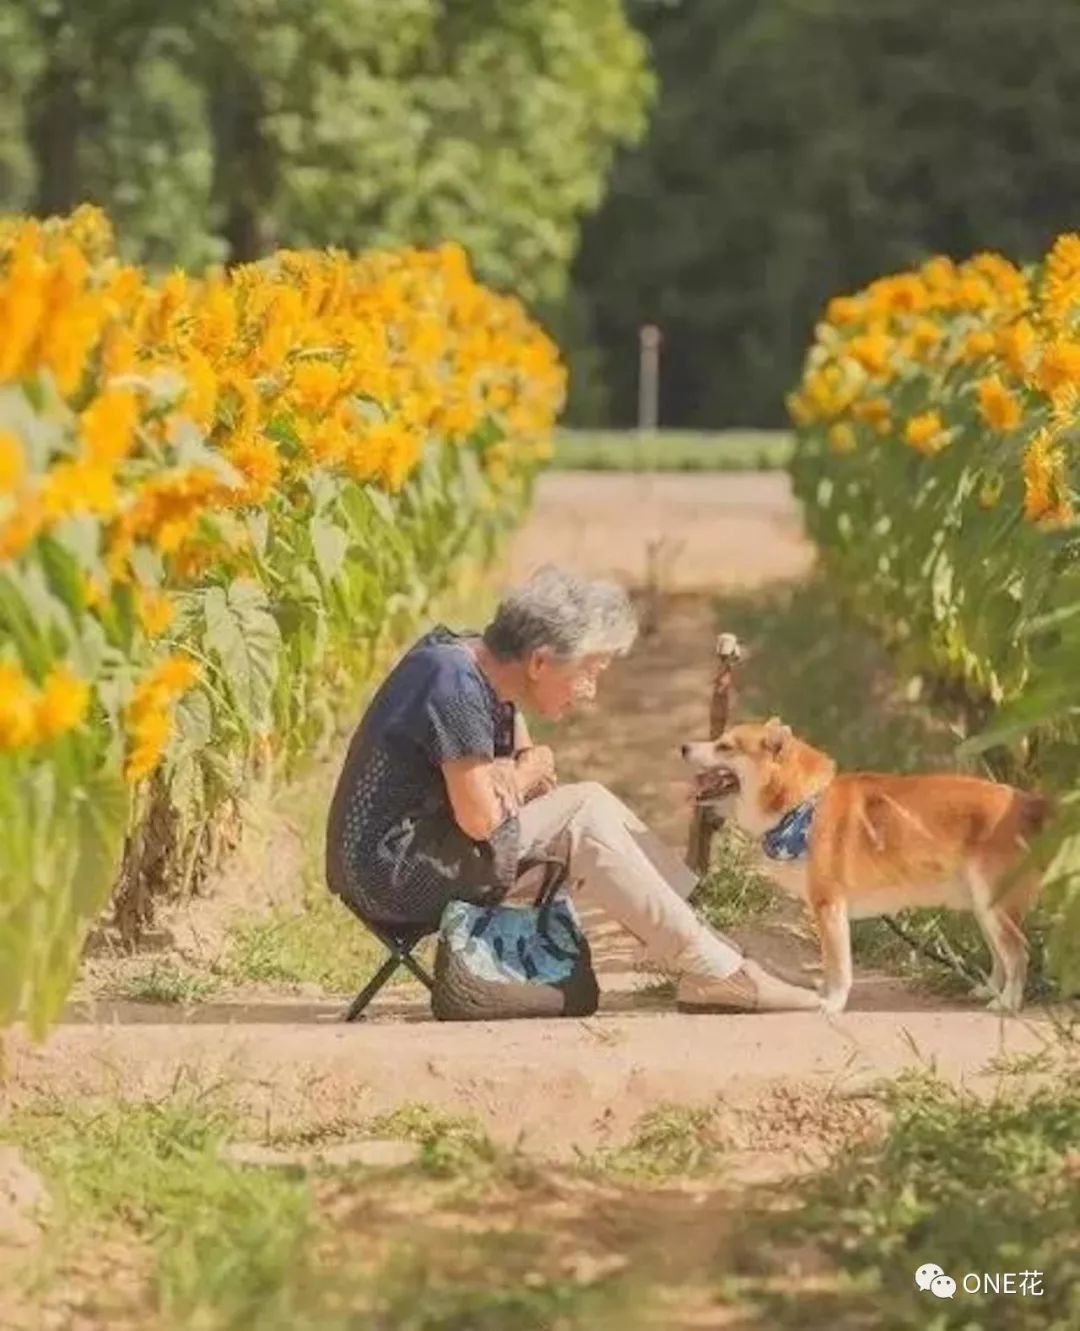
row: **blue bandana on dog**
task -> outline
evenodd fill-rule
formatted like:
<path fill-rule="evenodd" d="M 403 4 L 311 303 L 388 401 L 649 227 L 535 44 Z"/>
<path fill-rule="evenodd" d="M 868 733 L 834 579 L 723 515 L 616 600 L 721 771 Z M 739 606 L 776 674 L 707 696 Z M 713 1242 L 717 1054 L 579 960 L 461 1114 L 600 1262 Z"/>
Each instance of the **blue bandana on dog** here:
<path fill-rule="evenodd" d="M 762 839 L 763 851 L 768 858 L 780 861 L 792 861 L 806 857 L 815 811 L 820 794 L 816 794 L 788 812 L 776 826 L 765 833 Z"/>

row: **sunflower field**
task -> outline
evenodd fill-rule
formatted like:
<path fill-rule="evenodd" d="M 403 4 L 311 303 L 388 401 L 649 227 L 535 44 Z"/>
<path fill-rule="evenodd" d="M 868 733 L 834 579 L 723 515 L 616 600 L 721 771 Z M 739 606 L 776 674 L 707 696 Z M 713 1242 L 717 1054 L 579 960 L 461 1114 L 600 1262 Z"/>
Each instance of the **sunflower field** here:
<path fill-rule="evenodd" d="M 513 299 L 478 286 L 456 246 L 363 254 L 283 251 L 263 262 L 195 278 L 178 271 L 158 281 L 117 260 L 107 219 L 87 207 L 60 221 L 0 220 L 0 827 L 0 1025 L 22 1016 L 39 1032 L 57 1014 L 69 987 L 88 925 L 117 888 L 128 894 L 166 871 L 189 883 L 211 844 L 217 820 L 253 777 L 280 768 L 333 731 L 386 634 L 410 625 L 467 561 L 486 558 L 519 515 L 563 398 L 565 376 L 555 348 Z"/>
<path fill-rule="evenodd" d="M 981 730 L 965 744 L 968 752 L 994 750 L 1003 770 L 1037 781 L 1060 795 L 1064 816 L 1060 819 L 1052 966 L 1071 987 L 1080 987 L 1080 812 L 1074 798 L 1080 775 L 1077 681 L 1080 674 L 1080 551 L 1075 510 L 1080 437 L 1080 235 L 1062 235 L 1041 262 L 1023 270 L 998 254 L 982 254 L 960 264 L 941 257 L 830 301 L 788 405 L 798 433 L 793 478 L 825 566 L 860 614 L 874 624 L 911 671 L 933 678 L 963 697 Z"/>

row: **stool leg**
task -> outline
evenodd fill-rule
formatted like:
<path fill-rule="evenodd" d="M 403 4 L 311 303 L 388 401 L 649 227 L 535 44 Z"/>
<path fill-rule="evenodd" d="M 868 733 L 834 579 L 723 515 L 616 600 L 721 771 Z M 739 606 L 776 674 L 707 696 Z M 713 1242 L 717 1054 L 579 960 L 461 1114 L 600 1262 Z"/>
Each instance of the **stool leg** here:
<path fill-rule="evenodd" d="M 345 1022 L 353 1022 L 359 1018 L 372 999 L 388 980 L 402 962 L 410 960 L 395 954 L 390 956 L 352 1002 L 344 1017 Z"/>
<path fill-rule="evenodd" d="M 403 953 L 400 960 L 409 970 L 430 992 L 433 988 L 433 979 L 413 956 L 409 953 Z"/>

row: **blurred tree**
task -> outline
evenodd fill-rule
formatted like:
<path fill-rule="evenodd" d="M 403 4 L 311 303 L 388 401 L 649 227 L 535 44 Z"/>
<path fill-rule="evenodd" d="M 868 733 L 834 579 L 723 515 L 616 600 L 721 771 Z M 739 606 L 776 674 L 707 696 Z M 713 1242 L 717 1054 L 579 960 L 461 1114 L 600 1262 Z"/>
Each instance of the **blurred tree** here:
<path fill-rule="evenodd" d="M 129 254 L 152 262 L 198 264 L 223 254 L 208 233 L 207 196 L 211 163 L 210 142 L 204 128 L 204 95 L 184 73 L 183 57 L 190 48 L 191 36 L 170 23 L 154 0 L 0 0 L 0 125 L 4 130 L 0 152 L 0 208 L 46 214 L 65 212 L 86 198 L 106 203 Z"/>
<path fill-rule="evenodd" d="M 130 256 L 160 269 L 177 265 L 194 269 L 224 259 L 228 250 L 223 236 L 215 233 L 216 215 L 210 204 L 214 165 L 213 144 L 206 120 L 207 103 L 204 89 L 187 75 L 178 57 L 177 43 L 161 32 L 126 74 L 122 93 L 116 90 L 97 107 L 95 131 L 81 143 L 82 196 L 105 202 L 116 229 L 121 248 Z"/>
<path fill-rule="evenodd" d="M 33 28 L 22 7 L 0 1 L 0 200 L 26 200 L 34 188 L 34 166 L 27 140 L 28 130 L 26 108 L 30 91 L 38 75 L 40 52 Z"/>
<path fill-rule="evenodd" d="M 21 39 L 17 48 L 8 54 L 13 83 L 26 83 L 25 132 L 37 171 L 30 203 L 38 213 L 67 212 L 80 201 L 83 182 L 82 144 L 101 127 L 103 110 L 113 81 L 118 89 L 124 89 L 155 31 L 153 24 L 154 7 L 150 0 L 97 0 L 90 6 L 75 0 L 5 0 L 0 10 L 0 23 L 14 27 Z"/>
<path fill-rule="evenodd" d="M 304 45 L 322 42 L 317 60 L 296 47 L 264 46 L 262 87 L 288 89 L 288 94 L 265 105 L 259 120 L 263 140 L 279 165 L 274 224 L 293 243 L 429 243 L 452 236 L 468 247 L 485 278 L 538 301 L 562 296 L 584 214 L 599 204 L 616 145 L 639 136 L 650 86 L 643 41 L 624 19 L 619 0 L 475 0 L 464 6 L 449 0 L 397 0 L 392 28 L 377 0 L 335 0 L 321 9 L 321 33 L 305 30 Z"/>
<path fill-rule="evenodd" d="M 36 184 L 29 184 L 25 159 L 7 145 L 0 153 L 0 206 L 62 212 L 86 196 L 104 203 L 138 256 L 160 263 L 253 258 L 275 243 L 358 246 L 457 239 L 468 247 L 483 277 L 539 301 L 561 298 L 583 214 L 599 203 L 616 145 L 641 134 L 650 85 L 644 42 L 626 20 L 617 0 L 394 0 L 392 23 L 383 0 L 192 0 L 180 10 L 145 0 L 0 0 L 0 39 L 11 33 L 12 68 L 0 74 L 0 122 L 26 141 L 36 167 Z M 24 119 L 17 110 L 24 93 L 31 109 Z"/>
<path fill-rule="evenodd" d="M 649 38 L 662 86 L 650 137 L 642 149 L 621 159 L 604 209 L 587 224 L 574 278 L 592 335 L 603 351 L 605 384 L 618 423 L 631 421 L 636 397 L 636 328 L 646 320 L 665 330 L 662 420 L 669 425 L 773 424 L 782 418 L 782 394 L 795 377 L 814 320 L 827 297 L 936 251 L 959 256 L 998 247 L 1019 260 L 1034 254 L 1080 218 L 1080 9 L 1075 0 L 957 0 L 768 0 L 634 0 L 630 12 Z"/>

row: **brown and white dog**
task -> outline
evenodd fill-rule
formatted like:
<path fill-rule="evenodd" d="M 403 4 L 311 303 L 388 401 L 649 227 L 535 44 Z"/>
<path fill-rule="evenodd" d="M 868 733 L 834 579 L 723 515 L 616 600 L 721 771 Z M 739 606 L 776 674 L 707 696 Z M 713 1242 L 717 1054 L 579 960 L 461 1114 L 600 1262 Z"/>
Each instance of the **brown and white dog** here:
<path fill-rule="evenodd" d="M 681 752 L 696 774 L 696 802 L 713 807 L 761 845 L 768 874 L 782 888 L 803 900 L 816 920 L 821 945 L 824 976 L 822 1008 L 833 1013 L 845 1008 L 852 982 L 849 919 L 889 914 L 911 907 L 946 907 L 973 912 L 990 950 L 993 966 L 986 991 L 994 1008 L 1015 1012 L 1022 1004 L 1027 967 L 1027 943 L 1020 924 L 1039 887 L 1039 871 L 1025 862 L 1030 842 L 1048 818 L 1048 803 L 1042 796 L 970 776 L 954 774 L 896 775 L 838 772 L 833 759 L 794 736 L 790 728 L 776 720 L 731 726 L 718 739 L 684 744 Z"/>

